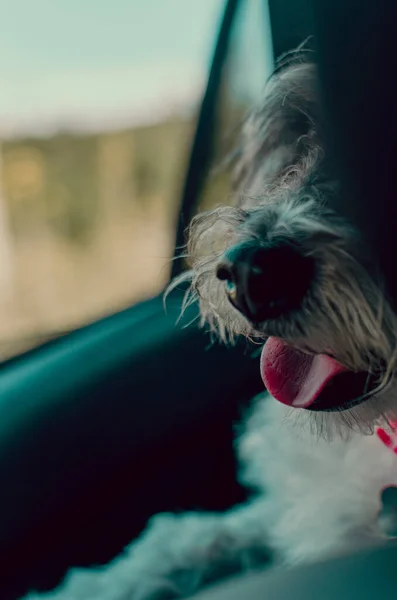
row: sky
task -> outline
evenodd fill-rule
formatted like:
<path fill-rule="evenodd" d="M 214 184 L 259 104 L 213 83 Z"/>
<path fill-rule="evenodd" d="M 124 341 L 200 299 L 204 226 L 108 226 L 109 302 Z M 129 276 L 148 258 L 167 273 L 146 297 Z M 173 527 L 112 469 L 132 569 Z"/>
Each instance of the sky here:
<path fill-rule="evenodd" d="M 188 108 L 198 101 L 204 86 L 214 42 L 225 0 L 0 0 L 0 136 L 32 132 L 40 132 L 65 127 L 100 128 L 153 120 L 168 112 Z M 259 6 L 260 0 L 249 0 L 253 26 L 255 20 L 253 8 Z"/>

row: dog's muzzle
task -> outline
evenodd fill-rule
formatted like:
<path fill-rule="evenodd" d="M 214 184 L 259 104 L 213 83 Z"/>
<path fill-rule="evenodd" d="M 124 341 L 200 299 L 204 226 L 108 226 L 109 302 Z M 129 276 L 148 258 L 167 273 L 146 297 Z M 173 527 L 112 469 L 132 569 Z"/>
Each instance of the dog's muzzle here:
<path fill-rule="evenodd" d="M 225 282 L 226 293 L 232 305 L 254 324 L 281 317 L 288 312 L 300 306 L 301 302 L 308 290 L 313 276 L 314 262 L 312 258 L 304 255 L 291 244 L 283 242 L 276 244 L 265 246 L 254 242 L 238 244 L 227 251 L 217 266 L 216 274 L 219 279 Z"/>

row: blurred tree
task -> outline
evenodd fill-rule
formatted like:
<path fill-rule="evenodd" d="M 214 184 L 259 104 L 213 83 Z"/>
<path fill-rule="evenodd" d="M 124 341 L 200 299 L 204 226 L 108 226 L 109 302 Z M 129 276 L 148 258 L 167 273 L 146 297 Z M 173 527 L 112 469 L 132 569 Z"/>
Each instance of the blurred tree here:
<path fill-rule="evenodd" d="M 46 206 L 48 219 L 53 229 L 73 242 L 83 243 L 87 242 L 96 225 L 99 214 L 99 190 L 97 152 L 97 136 L 77 136 L 60 134 L 45 144 L 46 156 L 46 161 L 48 165 L 48 174 L 46 196 Z"/>

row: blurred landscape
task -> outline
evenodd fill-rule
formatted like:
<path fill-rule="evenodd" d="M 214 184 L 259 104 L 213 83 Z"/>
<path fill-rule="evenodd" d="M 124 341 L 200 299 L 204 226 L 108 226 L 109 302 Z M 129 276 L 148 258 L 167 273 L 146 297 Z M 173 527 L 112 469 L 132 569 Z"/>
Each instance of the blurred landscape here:
<path fill-rule="evenodd" d="M 0 183 L 0 359 L 40 342 L 159 293 L 169 279 L 180 196 L 196 121 L 194 117 L 174 117 L 160 123 L 100 134 L 59 134 L 55 136 L 5 140 L 1 146 Z M 205 208 L 225 200 L 228 188 L 226 174 L 218 174 L 208 182 L 201 204 Z M 242 112 L 227 110 L 227 98 L 225 94 L 222 103 L 222 125 L 229 123 Z M 222 151 L 216 145 L 215 154 Z"/>
<path fill-rule="evenodd" d="M 0 284 L 0 354 L 12 352 L 14 345 L 35 343 L 37 339 L 68 330 L 158 293 L 163 287 L 169 275 L 180 192 L 194 125 L 193 119 L 176 118 L 163 123 L 111 133 L 85 135 L 59 134 L 49 138 L 24 139 L 5 141 L 1 147 Z"/>

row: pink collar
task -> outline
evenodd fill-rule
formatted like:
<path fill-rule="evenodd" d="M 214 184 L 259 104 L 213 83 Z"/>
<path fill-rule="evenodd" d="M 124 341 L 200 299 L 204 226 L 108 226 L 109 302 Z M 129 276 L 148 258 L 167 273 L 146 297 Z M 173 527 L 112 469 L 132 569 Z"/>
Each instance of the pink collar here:
<path fill-rule="evenodd" d="M 376 433 L 378 437 L 386 447 L 390 449 L 393 453 L 397 454 L 397 422 L 390 422 L 391 426 L 393 430 L 390 434 L 384 429 L 380 427 L 376 428 Z"/>

